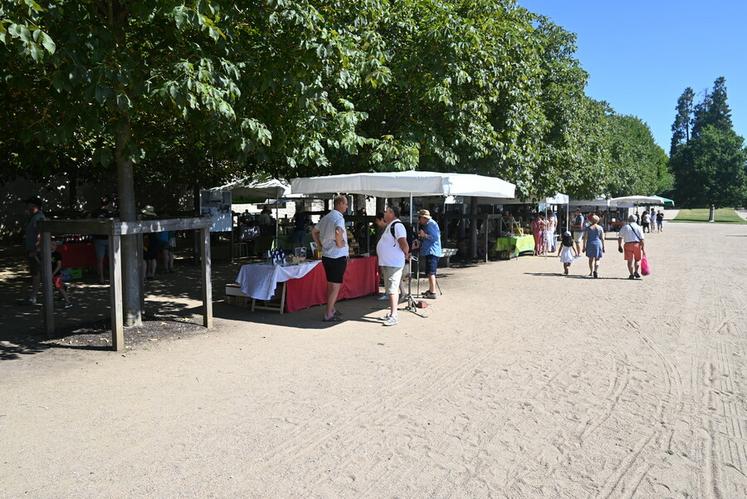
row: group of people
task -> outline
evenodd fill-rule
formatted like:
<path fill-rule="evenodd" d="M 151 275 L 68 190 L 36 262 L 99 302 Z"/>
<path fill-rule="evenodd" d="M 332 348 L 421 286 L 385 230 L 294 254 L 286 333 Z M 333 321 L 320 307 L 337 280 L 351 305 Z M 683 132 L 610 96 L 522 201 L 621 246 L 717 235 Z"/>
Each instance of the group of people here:
<path fill-rule="evenodd" d="M 649 210 L 645 210 L 641 215 L 637 210 L 635 215 L 636 223 L 642 227 L 643 232 L 653 233 L 654 231 L 661 232 L 663 231 L 663 226 L 664 214 L 660 209 L 657 213 L 653 207 Z"/>
<path fill-rule="evenodd" d="M 546 215 L 541 212 L 535 215 L 531 223 L 531 227 L 535 243 L 535 255 L 544 255 L 554 253 L 556 246 L 556 233 L 558 222 L 557 216 L 552 210 Z"/>
<path fill-rule="evenodd" d="M 412 252 L 419 252 L 420 258 L 425 264 L 425 272 L 428 278 L 429 290 L 423 294 L 424 298 L 436 299 L 437 273 L 438 259 L 442 256 L 439 225 L 432 219 L 429 210 L 419 210 L 418 215 L 419 229 L 415 238 L 409 242 L 407 226 L 400 219 L 400 207 L 390 205 L 377 219 L 377 225 L 381 231 L 376 250 L 386 296 L 389 302 L 389 312 L 383 317 L 383 326 L 393 326 L 398 324 L 398 305 L 401 291 L 400 287 L 404 275 L 410 273 L 405 268 L 411 258 Z M 349 252 L 344 215 L 348 208 L 348 202 L 346 196 L 337 196 L 334 200 L 334 209 L 320 219 L 312 230 L 312 237 L 318 248 L 322 248 L 322 262 L 327 278 L 327 303 L 322 320 L 326 322 L 339 322 L 341 313 L 335 307 L 346 269 Z"/>
<path fill-rule="evenodd" d="M 606 250 L 604 230 L 600 224 L 600 217 L 593 213 L 586 217 L 577 208 L 571 226 L 574 232 L 566 231 L 562 234 L 558 255 L 564 267 L 564 274 L 568 276 L 570 266 L 583 252 L 588 259 L 589 277 L 598 278 L 599 274 L 599 264 Z M 618 234 L 618 252 L 623 253 L 629 272 L 629 279 L 641 279 L 640 267 L 645 254 L 645 230 L 638 224 L 636 215 L 629 215 L 626 224 L 621 227 Z"/>

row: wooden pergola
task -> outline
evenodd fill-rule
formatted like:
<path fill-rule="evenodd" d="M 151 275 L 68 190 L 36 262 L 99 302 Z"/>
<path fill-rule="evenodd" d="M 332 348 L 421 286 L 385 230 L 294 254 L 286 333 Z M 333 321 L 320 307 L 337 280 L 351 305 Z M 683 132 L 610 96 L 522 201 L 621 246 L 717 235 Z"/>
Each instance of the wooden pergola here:
<path fill-rule="evenodd" d="M 112 348 L 117 351 L 124 349 L 123 290 L 121 244 L 122 236 L 137 235 L 140 240 L 143 234 L 167 231 L 194 230 L 200 232 L 201 281 L 203 308 L 203 326 L 211 329 L 213 320 L 212 305 L 210 243 L 210 233 L 211 219 L 202 217 L 191 218 L 147 220 L 128 222 L 112 219 L 58 220 L 46 220 L 38 223 L 42 246 L 42 282 L 44 301 L 43 306 L 46 335 L 50 338 L 54 333 L 54 309 L 51 252 L 52 254 L 51 235 L 67 234 L 102 235 L 108 236 L 108 250 L 110 281 L 111 326 L 112 330 Z M 137 271 L 142 274 L 142 268 Z"/>

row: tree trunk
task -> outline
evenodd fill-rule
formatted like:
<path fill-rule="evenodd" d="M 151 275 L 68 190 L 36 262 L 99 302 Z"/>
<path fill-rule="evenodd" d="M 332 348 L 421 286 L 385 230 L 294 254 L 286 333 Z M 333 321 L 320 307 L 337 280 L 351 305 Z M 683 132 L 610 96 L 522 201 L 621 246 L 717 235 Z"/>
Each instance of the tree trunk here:
<path fill-rule="evenodd" d="M 142 248 L 139 247 L 137 235 L 122 236 L 123 307 L 124 313 L 125 326 L 142 325 L 141 274 L 141 256 Z M 116 129 L 116 139 L 115 160 L 117 168 L 118 191 L 120 219 L 124 221 L 137 221 L 137 208 L 135 198 L 133 164 L 126 151 L 131 135 L 129 121 L 125 119 Z"/>

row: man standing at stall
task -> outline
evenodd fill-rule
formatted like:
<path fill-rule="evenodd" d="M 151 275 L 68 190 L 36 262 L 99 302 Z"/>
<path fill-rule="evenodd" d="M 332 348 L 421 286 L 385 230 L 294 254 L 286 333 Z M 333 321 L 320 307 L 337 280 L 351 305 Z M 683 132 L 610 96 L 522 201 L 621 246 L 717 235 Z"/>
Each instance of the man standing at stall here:
<path fill-rule="evenodd" d="M 384 282 L 385 292 L 389 296 L 390 312 L 385 317 L 384 326 L 393 326 L 398 323 L 397 308 L 399 300 L 399 288 L 406 262 L 409 257 L 409 245 L 407 239 L 407 232 L 404 225 L 399 219 L 399 209 L 394 206 L 389 206 L 384 213 L 384 220 L 387 224 L 377 244 L 376 251 Z"/>
<path fill-rule="evenodd" d="M 347 211 L 348 205 L 347 199 L 343 194 L 334 198 L 334 209 L 320 219 L 312 231 L 312 237 L 318 248 L 322 248 L 322 261 L 328 282 L 327 289 L 327 302 L 323 322 L 340 322 L 339 315 L 334 307 L 336 303 L 346 269 L 349 252 L 347 241 L 347 235 L 343 213 Z"/>
<path fill-rule="evenodd" d="M 422 294 L 424 298 L 434 299 L 437 297 L 436 292 L 437 283 L 436 279 L 438 262 L 442 256 L 442 252 L 440 236 L 440 229 L 438 225 L 432 218 L 428 210 L 423 209 L 418 212 L 420 228 L 418 232 L 420 252 L 420 258 L 425 260 L 425 272 L 427 276 L 429 284 L 429 290 Z"/>

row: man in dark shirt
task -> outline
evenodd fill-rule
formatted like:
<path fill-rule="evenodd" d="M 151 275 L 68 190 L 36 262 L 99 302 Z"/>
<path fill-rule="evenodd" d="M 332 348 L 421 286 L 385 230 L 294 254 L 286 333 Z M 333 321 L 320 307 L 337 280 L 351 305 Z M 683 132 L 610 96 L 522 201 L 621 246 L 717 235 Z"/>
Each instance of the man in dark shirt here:
<path fill-rule="evenodd" d="M 37 295 L 40 287 L 41 279 L 40 233 L 39 235 L 38 223 L 46 218 L 42 210 L 42 202 L 39 198 L 34 196 L 23 201 L 27 204 L 27 210 L 30 216 L 29 220 L 25 228 L 24 241 L 24 247 L 32 280 L 29 298 L 23 302 L 24 304 L 37 305 Z"/>

